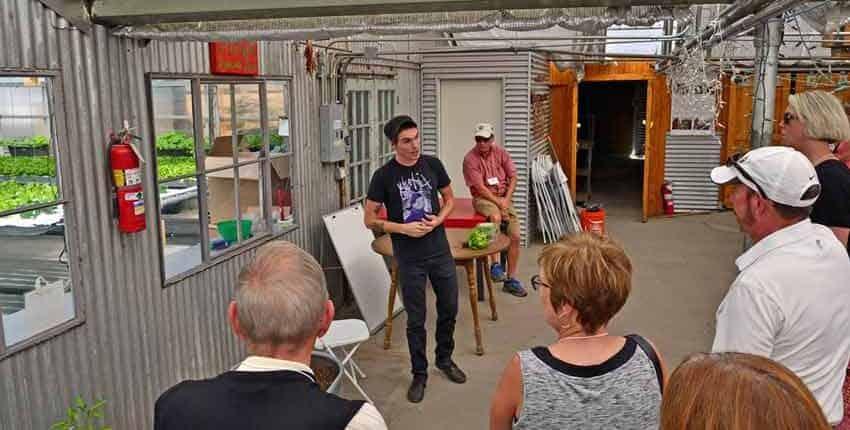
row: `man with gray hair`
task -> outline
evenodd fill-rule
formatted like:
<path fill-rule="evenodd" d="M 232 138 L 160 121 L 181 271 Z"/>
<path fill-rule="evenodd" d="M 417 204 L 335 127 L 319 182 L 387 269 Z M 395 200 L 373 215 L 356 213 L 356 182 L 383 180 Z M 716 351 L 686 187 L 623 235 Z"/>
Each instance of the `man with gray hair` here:
<path fill-rule="evenodd" d="M 313 257 L 289 242 L 278 241 L 262 246 L 252 262 L 240 272 L 234 300 L 230 303 L 227 314 L 230 325 L 235 335 L 245 342 L 249 356 L 232 370 L 210 379 L 182 382 L 162 394 L 155 404 L 155 430 L 198 429 L 308 429 L 385 430 L 386 425 L 380 413 L 369 402 L 345 400 L 321 390 L 309 365 L 316 338 L 325 334 L 334 317 L 334 307 L 328 296 L 323 270 Z"/>

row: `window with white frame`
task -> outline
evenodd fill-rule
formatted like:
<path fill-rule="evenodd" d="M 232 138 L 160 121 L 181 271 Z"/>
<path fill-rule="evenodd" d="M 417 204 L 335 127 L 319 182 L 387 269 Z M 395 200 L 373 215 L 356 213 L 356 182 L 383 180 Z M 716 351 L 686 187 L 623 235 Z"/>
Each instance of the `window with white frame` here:
<path fill-rule="evenodd" d="M 349 142 L 348 171 L 348 187 L 349 203 L 354 204 L 365 199 L 372 173 L 394 156 L 393 148 L 382 132 L 387 121 L 396 115 L 396 90 L 387 88 L 395 82 L 366 80 L 353 82 L 354 89 L 347 91 L 345 100 L 346 110 L 346 126 Z"/>
<path fill-rule="evenodd" d="M 18 74 L 0 72 L 0 243 L 0 303 L 0 358 L 32 344 L 59 327 L 70 327 L 77 318 L 76 290 L 71 275 L 77 270 L 69 253 L 75 253 L 69 247 L 71 206 L 65 195 L 59 160 L 60 153 L 64 155 L 65 143 L 57 139 L 54 88 L 56 77 L 52 75 Z"/>
<path fill-rule="evenodd" d="M 391 144 L 383 135 L 382 129 L 386 123 L 395 116 L 396 97 L 395 90 L 378 90 L 378 117 L 379 127 L 381 131 L 379 150 L 380 164 L 383 164 L 393 158 L 393 150 Z"/>
<path fill-rule="evenodd" d="M 292 190 L 293 149 L 290 140 L 289 95 L 289 81 L 269 78 L 231 80 L 216 78 L 174 78 L 154 76 L 150 80 L 150 86 L 160 220 L 160 231 L 164 276 L 167 281 L 206 265 L 220 256 L 265 236 L 283 232 L 295 225 Z"/>
<path fill-rule="evenodd" d="M 347 124 L 350 147 L 348 164 L 349 194 L 351 203 L 362 201 L 366 197 L 370 177 L 370 162 L 372 134 L 370 119 L 370 92 L 365 90 L 349 91 L 346 98 Z"/>

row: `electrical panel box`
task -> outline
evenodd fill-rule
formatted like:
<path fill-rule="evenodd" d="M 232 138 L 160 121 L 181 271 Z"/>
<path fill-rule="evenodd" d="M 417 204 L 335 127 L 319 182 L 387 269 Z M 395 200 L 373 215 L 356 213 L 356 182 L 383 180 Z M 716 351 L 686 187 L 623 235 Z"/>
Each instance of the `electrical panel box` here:
<path fill-rule="evenodd" d="M 343 116 L 343 105 L 339 103 L 320 105 L 320 161 L 326 163 L 332 163 L 344 161 L 346 156 L 346 145 L 344 137 Z"/>

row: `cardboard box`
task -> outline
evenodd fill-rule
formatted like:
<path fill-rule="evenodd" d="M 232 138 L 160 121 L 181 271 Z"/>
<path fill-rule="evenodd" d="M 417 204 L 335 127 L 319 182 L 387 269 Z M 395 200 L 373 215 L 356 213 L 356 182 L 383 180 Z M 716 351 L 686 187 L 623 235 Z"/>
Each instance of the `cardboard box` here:
<path fill-rule="evenodd" d="M 218 222 L 223 220 L 236 218 L 236 210 L 234 168 L 223 170 L 207 174 L 208 200 L 211 227 Z M 243 217 L 247 217 L 249 208 L 262 206 L 260 174 L 260 163 L 239 167 L 239 206 Z M 286 187 L 290 177 L 290 159 L 288 157 L 271 160 L 271 190 Z M 233 165 L 233 158 L 230 154 L 225 156 L 206 156 L 205 161 L 205 170 L 214 169 Z M 239 152 L 238 157 L 238 162 L 257 160 L 259 152 Z M 291 207 L 283 211 L 289 213 Z"/>

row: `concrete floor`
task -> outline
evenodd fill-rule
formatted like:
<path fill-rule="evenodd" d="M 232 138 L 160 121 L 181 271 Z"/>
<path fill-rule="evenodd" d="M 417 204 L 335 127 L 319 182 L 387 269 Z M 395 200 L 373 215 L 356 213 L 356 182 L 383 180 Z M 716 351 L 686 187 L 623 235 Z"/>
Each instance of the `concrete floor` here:
<path fill-rule="evenodd" d="M 715 310 L 736 274 L 734 260 L 741 251 L 743 238 L 730 212 L 656 219 L 643 224 L 640 220 L 640 188 L 629 181 L 601 181 L 594 184 L 594 201 L 604 203 L 608 213 L 607 232 L 625 246 L 634 266 L 633 289 L 626 305 L 610 326 L 611 332 L 621 334 L 638 333 L 651 338 L 672 370 L 688 353 L 709 350 L 713 338 Z M 480 303 L 485 355 L 475 356 L 471 315 L 467 290 L 460 288 L 460 309 L 455 335 L 456 347 L 454 359 L 469 377 L 465 385 L 452 384 L 433 365 L 423 403 L 411 404 L 405 398 L 410 379 L 404 313 L 395 318 L 391 350 L 382 349 L 383 330 L 377 334 L 357 352 L 357 361 L 369 377 L 361 382 L 391 428 L 420 429 L 480 429 L 488 426 L 490 400 L 504 367 L 517 350 L 550 343 L 555 339 L 554 333 L 542 320 L 539 296 L 532 291 L 526 298 L 516 298 L 500 291 L 496 295 L 499 320 L 491 322 L 486 304 Z M 537 273 L 536 257 L 544 245 L 536 243 L 522 252 L 520 278 L 526 286 L 530 277 Z M 433 302 L 433 294 L 429 294 L 428 322 L 429 360 L 433 360 L 435 308 Z M 343 395 L 350 398 L 359 398 L 352 388 L 344 383 Z M 459 269 L 459 280 L 465 280 L 465 270 Z"/>

